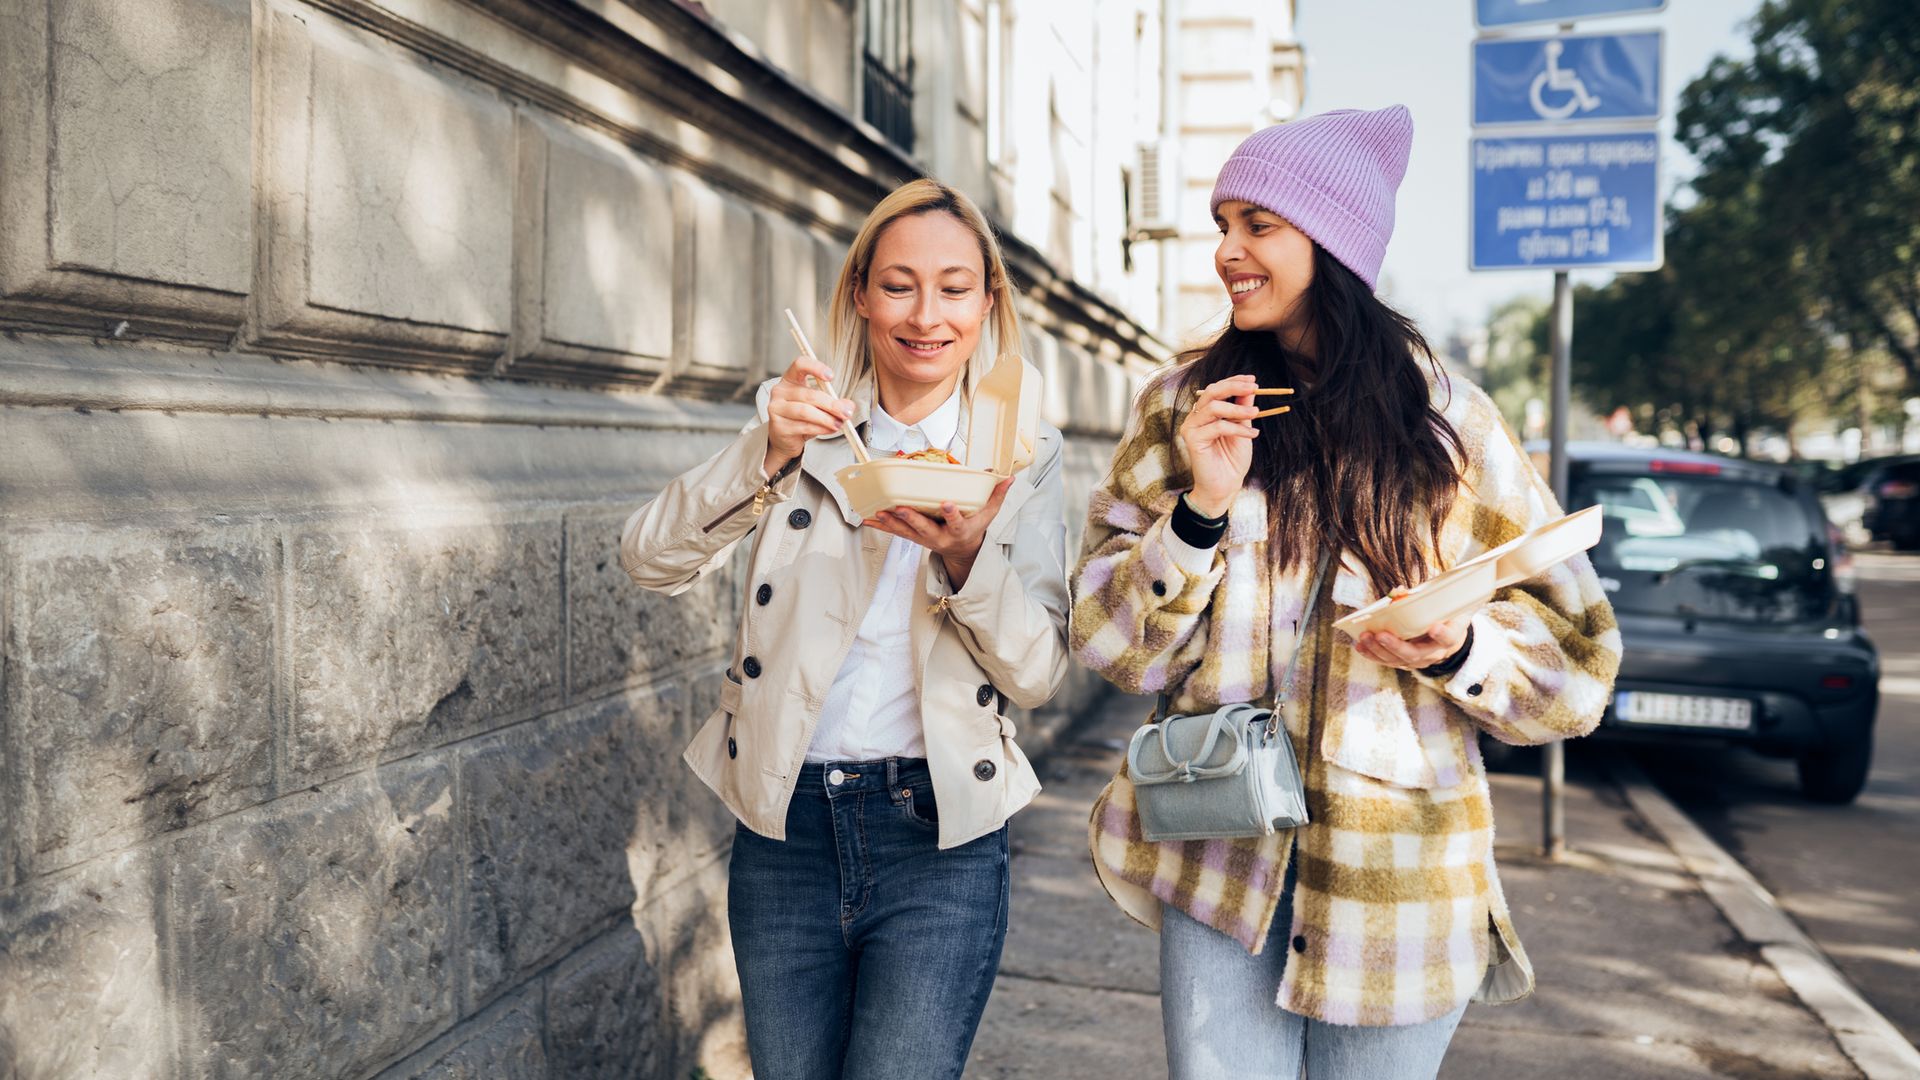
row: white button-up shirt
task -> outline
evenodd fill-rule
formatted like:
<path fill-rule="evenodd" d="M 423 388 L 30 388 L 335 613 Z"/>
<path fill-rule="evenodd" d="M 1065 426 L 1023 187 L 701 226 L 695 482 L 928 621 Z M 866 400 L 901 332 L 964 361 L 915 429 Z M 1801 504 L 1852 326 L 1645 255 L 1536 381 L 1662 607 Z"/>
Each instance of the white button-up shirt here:
<path fill-rule="evenodd" d="M 909 631 L 910 618 L 924 547 L 896 536 L 891 541 L 873 600 L 864 616 L 853 643 L 828 692 L 806 760 L 813 762 L 878 760 L 889 757 L 926 757 Z M 936 447 L 952 452 L 960 421 L 960 393 L 957 385 L 952 395 L 917 425 L 907 426 L 888 415 L 876 400 L 867 423 L 867 442 L 878 457 Z"/>

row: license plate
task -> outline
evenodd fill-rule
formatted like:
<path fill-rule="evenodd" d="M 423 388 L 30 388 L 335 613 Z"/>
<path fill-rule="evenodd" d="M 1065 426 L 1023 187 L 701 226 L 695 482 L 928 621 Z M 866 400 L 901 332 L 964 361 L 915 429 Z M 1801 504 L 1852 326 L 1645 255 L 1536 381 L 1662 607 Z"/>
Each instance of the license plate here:
<path fill-rule="evenodd" d="M 1615 715 L 1621 722 L 1735 730 L 1751 729 L 1753 720 L 1753 704 L 1745 699 L 1646 692 L 1620 691 L 1615 696 Z"/>

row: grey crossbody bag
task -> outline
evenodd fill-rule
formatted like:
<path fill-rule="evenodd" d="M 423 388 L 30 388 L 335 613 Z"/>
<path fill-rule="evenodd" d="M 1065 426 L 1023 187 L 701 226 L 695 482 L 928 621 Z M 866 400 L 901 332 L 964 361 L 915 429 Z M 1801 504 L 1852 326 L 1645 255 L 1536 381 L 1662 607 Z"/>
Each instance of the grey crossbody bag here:
<path fill-rule="evenodd" d="M 1127 770 L 1133 784 L 1143 838 L 1152 842 L 1260 837 L 1308 823 L 1301 772 L 1281 720 L 1281 705 L 1293 686 L 1303 648 L 1296 648 L 1270 709 L 1262 709 L 1250 703 L 1225 704 L 1211 713 L 1167 716 L 1168 696 L 1162 693 L 1155 711 L 1156 718 L 1134 732 L 1127 751 Z M 1310 619 L 1324 578 L 1329 556 L 1323 552 L 1315 569 L 1305 611 Z"/>

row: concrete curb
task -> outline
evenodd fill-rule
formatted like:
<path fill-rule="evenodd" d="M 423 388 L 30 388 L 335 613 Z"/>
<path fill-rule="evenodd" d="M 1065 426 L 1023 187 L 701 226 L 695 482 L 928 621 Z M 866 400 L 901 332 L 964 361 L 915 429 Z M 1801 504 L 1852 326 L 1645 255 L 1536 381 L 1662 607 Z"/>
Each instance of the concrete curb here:
<path fill-rule="evenodd" d="M 1909 1080 L 1920 1075 L 1920 1052 L 1883 1016 L 1866 1001 L 1782 909 L 1770 892 L 1654 786 L 1642 770 L 1629 762 L 1616 760 L 1610 767 L 1611 775 L 1637 813 L 1667 842 L 1742 938 L 1754 945 L 1792 991 L 1827 1026 L 1848 1056 L 1869 1080 Z"/>

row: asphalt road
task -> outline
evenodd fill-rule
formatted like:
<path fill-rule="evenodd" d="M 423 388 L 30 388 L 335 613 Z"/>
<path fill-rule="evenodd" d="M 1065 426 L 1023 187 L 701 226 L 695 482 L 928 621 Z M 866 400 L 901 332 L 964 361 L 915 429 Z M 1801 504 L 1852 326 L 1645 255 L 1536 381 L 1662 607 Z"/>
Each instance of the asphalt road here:
<path fill-rule="evenodd" d="M 1881 651 L 1883 668 L 1874 762 L 1867 790 L 1848 807 L 1820 806 L 1798 797 L 1793 763 L 1739 751 L 1641 749 L 1635 755 L 1664 791 L 1749 869 L 1768 888 L 1866 998 L 1912 1041 L 1920 1045 L 1920 556 L 1868 551 L 1857 556 L 1859 591 L 1869 631 Z"/>

